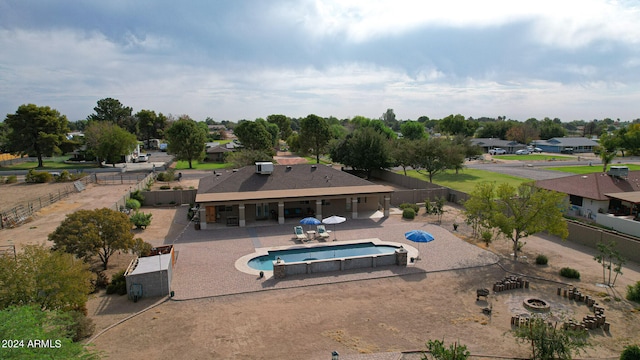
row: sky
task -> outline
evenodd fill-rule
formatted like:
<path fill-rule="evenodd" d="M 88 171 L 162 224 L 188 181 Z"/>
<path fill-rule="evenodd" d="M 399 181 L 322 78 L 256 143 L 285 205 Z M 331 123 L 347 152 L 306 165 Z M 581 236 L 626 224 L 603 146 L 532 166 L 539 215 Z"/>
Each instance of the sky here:
<path fill-rule="evenodd" d="M 640 1 L 567 0 L 507 1 L 309 0 L 196 0 L 192 1 L 142 0 L 0 0 L 0 115 L 15 113 L 19 105 L 31 103 L 56 109 L 73 121 L 88 117 L 99 99 L 114 97 L 137 112 L 143 109 L 201 120 L 209 117 L 217 121 L 265 118 L 272 113 L 302 118 L 309 114 L 344 119 L 359 115 L 378 119 L 388 109 L 393 109 L 397 119 L 407 120 L 425 116 L 436 120 L 454 113 L 473 118 L 505 116 L 515 120 L 558 118 L 564 121 L 611 118 L 626 121 L 640 118 Z"/>

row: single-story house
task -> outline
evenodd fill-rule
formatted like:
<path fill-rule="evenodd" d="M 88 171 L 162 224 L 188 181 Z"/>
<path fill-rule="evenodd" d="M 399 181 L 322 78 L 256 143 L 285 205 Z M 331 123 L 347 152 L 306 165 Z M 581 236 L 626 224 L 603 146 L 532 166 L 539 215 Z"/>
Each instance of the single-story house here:
<path fill-rule="evenodd" d="M 570 206 L 568 214 L 577 217 L 581 217 L 630 235 L 640 236 L 640 223 L 638 215 L 640 200 L 640 171 L 629 171 L 627 167 L 619 166 L 614 166 L 608 173 L 592 173 L 538 181 L 534 184 L 539 188 L 556 191 L 567 194 Z"/>
<path fill-rule="evenodd" d="M 583 137 L 559 137 L 557 138 L 553 138 L 546 140 L 536 140 L 533 142 L 534 146 L 543 150 L 544 152 L 559 153 L 568 148 L 572 148 L 574 153 L 593 153 L 594 147 L 599 145 L 596 141 Z"/>
<path fill-rule="evenodd" d="M 488 153 L 490 149 L 499 148 L 506 149 L 507 153 L 512 154 L 521 149 L 526 149 L 527 145 L 516 142 L 518 141 L 505 140 L 494 138 L 471 138 L 471 145 L 476 145 L 482 148 L 485 153 Z"/>
<path fill-rule="evenodd" d="M 252 166 L 247 166 L 236 170 L 218 171 L 200 180 L 196 197 L 196 204 L 199 208 L 200 229 L 204 229 L 215 224 L 242 227 L 264 221 L 271 221 L 284 224 L 286 218 L 300 218 L 313 216 L 319 219 L 333 215 L 341 215 L 354 218 L 381 210 L 385 216 L 389 216 L 390 199 L 393 188 L 373 183 L 329 166 L 305 164 L 287 165 L 275 165 L 270 162 L 260 162 Z"/>

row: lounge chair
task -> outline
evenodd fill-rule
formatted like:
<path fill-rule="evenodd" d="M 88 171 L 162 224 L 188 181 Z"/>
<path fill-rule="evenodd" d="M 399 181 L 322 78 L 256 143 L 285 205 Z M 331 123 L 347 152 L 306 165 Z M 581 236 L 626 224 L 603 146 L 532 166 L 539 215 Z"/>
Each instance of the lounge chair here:
<path fill-rule="evenodd" d="M 324 225 L 318 225 L 316 235 L 317 237 L 325 239 L 330 237 L 330 235 L 327 231 Z"/>
<path fill-rule="evenodd" d="M 303 226 L 295 226 L 294 229 L 294 233 L 297 239 L 302 241 L 303 242 L 307 241 L 308 239 L 308 238 L 302 227 Z"/>

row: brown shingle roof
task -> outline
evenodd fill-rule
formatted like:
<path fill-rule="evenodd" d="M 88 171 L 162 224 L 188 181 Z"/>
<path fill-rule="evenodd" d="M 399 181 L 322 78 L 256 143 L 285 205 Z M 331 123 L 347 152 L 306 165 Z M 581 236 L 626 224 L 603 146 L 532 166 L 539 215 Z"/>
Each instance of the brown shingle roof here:
<path fill-rule="evenodd" d="M 615 193 L 640 191 L 640 171 L 630 171 L 626 178 L 613 177 L 603 173 L 595 173 L 565 177 L 561 178 L 537 181 L 535 185 L 540 188 L 556 191 L 585 198 L 597 200 L 608 200 L 607 193 Z"/>
<path fill-rule="evenodd" d="M 228 170 L 224 171 L 216 170 L 217 175 L 211 175 L 201 179 L 198 188 L 198 194 L 213 193 L 245 192 L 262 191 L 304 189 L 361 186 L 370 186 L 375 184 L 350 174 L 325 165 L 296 164 L 287 166 L 281 165 L 275 165 L 272 174 L 257 174 L 254 166 L 247 166 L 235 171 Z"/>

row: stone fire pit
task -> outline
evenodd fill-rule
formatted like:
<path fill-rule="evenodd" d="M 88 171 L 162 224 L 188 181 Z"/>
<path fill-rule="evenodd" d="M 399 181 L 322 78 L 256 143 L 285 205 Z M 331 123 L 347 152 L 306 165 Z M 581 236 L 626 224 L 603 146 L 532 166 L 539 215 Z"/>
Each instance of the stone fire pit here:
<path fill-rule="evenodd" d="M 549 312 L 550 310 L 550 305 L 545 301 L 540 299 L 534 298 L 528 298 L 523 301 L 523 303 L 524 307 L 531 311 L 538 312 Z"/>

